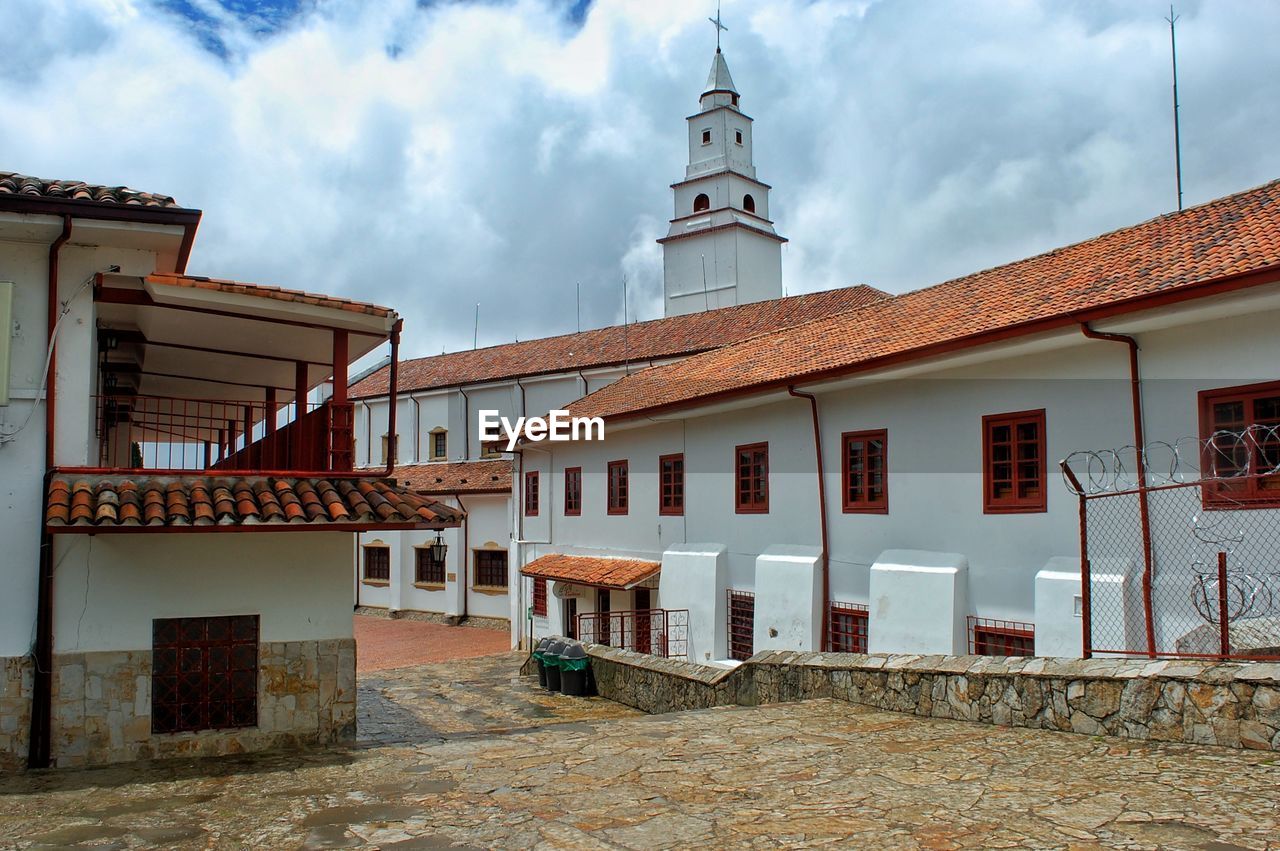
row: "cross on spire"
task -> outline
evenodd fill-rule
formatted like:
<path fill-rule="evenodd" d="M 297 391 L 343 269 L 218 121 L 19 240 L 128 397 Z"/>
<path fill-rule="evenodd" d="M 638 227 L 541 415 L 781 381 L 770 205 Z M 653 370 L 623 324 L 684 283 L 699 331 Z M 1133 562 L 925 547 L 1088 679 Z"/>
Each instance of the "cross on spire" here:
<path fill-rule="evenodd" d="M 717 14 L 715 18 L 708 18 L 708 21 L 712 23 L 716 28 L 717 48 L 717 53 L 721 51 L 720 40 L 722 31 L 728 31 L 727 27 L 723 25 L 720 12 L 720 4 L 717 2 Z"/>

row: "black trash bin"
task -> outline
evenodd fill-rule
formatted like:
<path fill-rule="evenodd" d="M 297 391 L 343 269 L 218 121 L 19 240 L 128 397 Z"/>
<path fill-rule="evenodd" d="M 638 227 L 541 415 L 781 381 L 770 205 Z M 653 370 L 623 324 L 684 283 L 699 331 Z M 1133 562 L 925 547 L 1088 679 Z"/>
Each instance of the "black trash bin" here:
<path fill-rule="evenodd" d="M 587 683 L 589 668 L 589 658 L 583 645 L 577 642 L 570 642 L 561 654 L 560 661 L 560 672 L 562 691 L 565 695 L 584 697 L 588 694 Z"/>
<path fill-rule="evenodd" d="M 544 652 L 546 648 L 553 640 L 549 637 L 543 637 L 537 644 L 532 654 L 536 664 L 538 677 L 539 685 L 545 688 L 547 686 L 545 662 L 544 661 Z"/>
<path fill-rule="evenodd" d="M 565 641 L 560 639 L 554 639 L 543 652 L 543 660 L 546 677 L 546 688 L 550 691 L 561 691 L 560 653 L 565 649 Z"/>

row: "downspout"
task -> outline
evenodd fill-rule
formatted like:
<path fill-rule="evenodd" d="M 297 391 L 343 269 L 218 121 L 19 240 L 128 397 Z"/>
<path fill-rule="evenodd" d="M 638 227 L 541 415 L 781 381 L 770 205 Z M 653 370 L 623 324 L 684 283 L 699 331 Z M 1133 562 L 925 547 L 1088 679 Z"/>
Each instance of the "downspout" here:
<path fill-rule="evenodd" d="M 44 521 L 44 509 L 55 465 L 56 407 L 56 354 L 55 333 L 59 312 L 58 304 L 59 254 L 72 234 L 72 217 L 64 214 L 62 231 L 50 246 L 48 264 L 48 293 L 47 344 L 49 348 L 49 363 L 45 385 L 46 424 L 45 445 L 45 471 L 41 482 L 40 507 L 40 532 L 36 636 L 28 760 L 29 768 L 47 768 L 51 761 L 53 635 L 53 540 Z M 31 404 L 38 404 L 38 396 Z"/>
<path fill-rule="evenodd" d="M 464 514 L 461 526 L 462 551 L 459 559 L 462 589 L 462 611 L 460 617 L 460 623 L 465 621 L 468 617 L 469 575 L 469 515 L 459 493 L 453 493 L 453 497 Z"/>
<path fill-rule="evenodd" d="M 464 400 L 464 425 L 463 429 L 464 449 L 463 461 L 470 461 L 470 455 L 469 437 L 470 433 L 469 404 L 469 398 L 464 388 L 460 385 L 457 390 L 462 396 Z"/>
<path fill-rule="evenodd" d="M 415 464 L 421 463 L 420 448 L 420 400 L 416 397 L 410 394 L 410 400 L 414 406 L 413 429 L 413 445 L 414 451 L 413 456 Z"/>
<path fill-rule="evenodd" d="M 1132 336 L 1096 331 L 1085 322 L 1079 324 L 1083 335 L 1090 339 L 1122 343 L 1129 347 L 1129 360 L 1134 440 L 1136 457 L 1136 473 L 1144 564 L 1142 586 L 1147 654 L 1152 659 L 1156 654 L 1152 601 L 1153 583 L 1153 551 L 1150 528 L 1149 499 L 1146 489 L 1145 446 L 1141 384 L 1138 355 L 1139 349 L 1138 343 Z"/>
<path fill-rule="evenodd" d="M 810 403 L 814 436 L 819 510 L 820 514 L 821 560 L 823 595 L 822 616 L 821 651 L 827 651 L 829 642 L 830 590 L 829 545 L 823 455 L 817 399 L 814 395 L 797 391 L 793 384 L 787 388 L 792 397 L 807 399 Z"/>

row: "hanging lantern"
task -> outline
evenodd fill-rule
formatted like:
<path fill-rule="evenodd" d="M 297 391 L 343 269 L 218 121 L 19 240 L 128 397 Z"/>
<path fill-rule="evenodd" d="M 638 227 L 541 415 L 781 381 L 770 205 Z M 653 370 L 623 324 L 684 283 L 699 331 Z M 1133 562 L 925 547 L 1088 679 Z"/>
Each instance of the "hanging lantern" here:
<path fill-rule="evenodd" d="M 438 531 L 434 542 L 430 545 L 431 555 L 433 560 L 438 563 L 443 563 L 445 559 L 447 551 L 447 546 L 443 540 L 441 535 Z"/>

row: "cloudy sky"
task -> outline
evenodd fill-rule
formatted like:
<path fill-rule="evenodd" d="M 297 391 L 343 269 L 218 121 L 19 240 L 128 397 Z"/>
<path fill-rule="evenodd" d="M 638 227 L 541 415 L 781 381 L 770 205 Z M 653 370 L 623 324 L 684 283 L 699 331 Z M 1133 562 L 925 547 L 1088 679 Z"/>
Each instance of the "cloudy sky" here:
<path fill-rule="evenodd" d="M 575 286 L 581 284 L 583 328 L 621 320 L 623 275 L 630 279 L 630 317 L 653 318 L 661 311 L 661 235 L 671 214 L 669 184 L 684 174 L 686 116 L 693 112 L 715 48 L 708 0 L 384 0 L 4 0 L 0 7 L 0 169 L 165 192 L 205 213 L 190 272 L 330 292 L 392 305 L 405 316 L 409 355 L 471 347 L 474 304 L 480 302 L 480 345 L 575 330 Z M 758 176 L 775 187 L 771 209 L 786 246 L 783 275 L 790 293 L 863 282 L 900 292 L 1056 247 L 1174 209 L 1167 4 L 1156 0 L 950 1 L 724 0 L 725 52 L 748 114 L 754 116 Z M 1273 0 L 1181 0 L 1178 37 L 1186 203 L 1194 204 L 1280 177 L 1280 3 Z"/>

